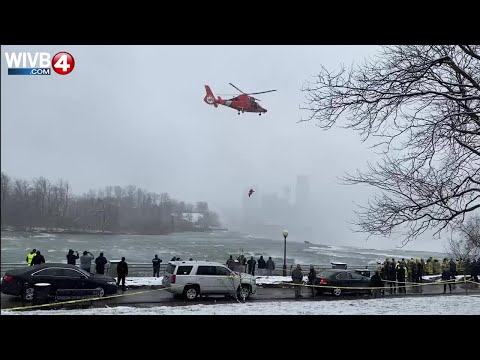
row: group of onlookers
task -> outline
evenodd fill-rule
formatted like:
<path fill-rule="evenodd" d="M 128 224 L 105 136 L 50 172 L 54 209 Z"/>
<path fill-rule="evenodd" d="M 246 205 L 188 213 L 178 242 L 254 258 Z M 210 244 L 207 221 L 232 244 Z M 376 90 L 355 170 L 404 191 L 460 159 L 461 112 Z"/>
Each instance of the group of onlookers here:
<path fill-rule="evenodd" d="M 253 256 L 247 261 L 246 257 L 242 253 L 235 261 L 231 254 L 229 258 L 226 263 L 227 267 L 234 271 L 239 271 L 246 272 L 254 276 L 257 269 L 257 276 L 269 276 L 273 275 L 273 270 L 275 270 L 275 264 L 271 256 L 266 262 L 262 254 L 258 260 L 259 261 L 255 260 Z"/>
<path fill-rule="evenodd" d="M 399 262 L 392 259 L 387 258 L 376 271 L 378 274 L 372 280 L 372 286 L 382 286 L 384 282 L 391 293 L 397 293 L 397 287 L 399 293 L 406 293 L 406 281 L 413 283 L 419 283 L 423 282 L 423 277 L 431 275 L 441 275 L 442 280 L 446 281 L 454 279 L 458 275 L 471 275 L 474 282 L 479 282 L 480 268 L 480 260 L 460 259 L 455 260 L 446 258 L 441 262 L 437 259 L 430 257 L 426 262 L 422 259 L 410 259 L 406 261 L 403 257 Z M 444 283 L 444 294 L 448 285 L 450 293 L 452 290 L 452 283 Z M 381 279 L 382 285 L 380 283 L 377 277 Z"/>

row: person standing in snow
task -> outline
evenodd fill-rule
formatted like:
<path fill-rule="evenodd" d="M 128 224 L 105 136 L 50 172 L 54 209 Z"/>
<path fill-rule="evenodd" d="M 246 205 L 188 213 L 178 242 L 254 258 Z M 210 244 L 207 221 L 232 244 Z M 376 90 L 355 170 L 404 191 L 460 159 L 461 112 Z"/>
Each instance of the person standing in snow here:
<path fill-rule="evenodd" d="M 91 267 L 91 263 L 94 258 L 93 254 L 87 251 L 84 251 L 82 256 L 80 258 L 80 268 L 85 271 L 89 273 L 90 273 Z"/>
<path fill-rule="evenodd" d="M 251 258 L 247 263 L 248 265 L 248 273 L 252 275 L 253 277 L 255 274 L 255 268 L 256 262 L 253 257 L 252 255 Z"/>
<path fill-rule="evenodd" d="M 312 297 L 316 296 L 315 295 L 315 287 L 317 276 L 316 277 L 316 272 L 313 265 L 310 265 L 310 270 L 308 276 L 308 282 L 311 287 Z"/>
<path fill-rule="evenodd" d="M 76 255 L 74 255 L 74 252 L 71 248 L 66 256 L 67 260 L 67 264 L 76 265 L 76 259 L 79 259 L 79 255 L 77 250 Z"/>
<path fill-rule="evenodd" d="M 155 277 L 155 275 L 158 279 L 160 270 L 160 265 L 162 261 L 160 258 L 159 259 L 157 253 L 154 258 L 153 260 L 152 258 L 153 268 L 153 277 Z"/>
<path fill-rule="evenodd" d="M 45 263 L 45 259 L 39 250 L 37 250 L 36 253 L 35 257 L 33 257 L 32 261 L 32 265 L 38 265 L 44 263 Z"/>
<path fill-rule="evenodd" d="M 125 257 L 122 257 L 121 261 L 118 263 L 117 268 L 117 286 L 121 285 L 120 284 L 120 281 L 122 281 L 122 290 L 124 291 L 126 290 L 125 281 L 127 275 L 128 277 L 128 265 L 125 260 Z"/>
<path fill-rule="evenodd" d="M 370 280 L 370 286 L 376 288 L 372 290 L 373 297 L 376 298 L 380 297 L 381 294 L 384 286 L 383 281 L 380 275 L 380 271 L 377 270 Z"/>
<path fill-rule="evenodd" d="M 301 294 L 301 287 L 303 283 L 303 273 L 300 264 L 297 264 L 297 265 L 296 269 L 292 271 L 292 279 L 294 284 L 295 294 L 295 299 L 298 299 L 303 297 Z"/>
<path fill-rule="evenodd" d="M 263 255 L 261 255 L 259 260 L 258 261 L 258 265 L 257 269 L 258 271 L 258 275 L 260 276 L 264 275 L 264 272 L 266 267 L 266 263 L 263 257 Z"/>
<path fill-rule="evenodd" d="M 270 256 L 266 263 L 267 275 L 268 276 L 272 276 L 273 272 L 274 268 L 275 270 L 275 265 L 271 257 Z"/>
<path fill-rule="evenodd" d="M 36 255 L 36 251 L 38 250 L 34 249 L 28 254 L 27 253 L 26 261 L 28 266 L 32 266 L 33 265 L 32 262 L 33 259 Z"/>
<path fill-rule="evenodd" d="M 103 275 L 105 271 L 105 265 L 107 264 L 107 260 L 104 256 L 103 252 L 101 252 L 99 256 L 95 260 L 96 268 L 96 272 L 97 274 L 101 274 Z"/>

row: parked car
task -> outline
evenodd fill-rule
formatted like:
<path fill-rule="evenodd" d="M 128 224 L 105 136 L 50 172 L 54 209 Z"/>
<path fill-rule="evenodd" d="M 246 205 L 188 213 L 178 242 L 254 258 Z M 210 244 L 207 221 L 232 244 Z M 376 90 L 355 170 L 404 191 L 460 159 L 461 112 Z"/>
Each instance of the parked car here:
<path fill-rule="evenodd" d="M 317 287 L 315 288 L 319 294 L 330 293 L 336 296 L 339 296 L 345 293 L 365 293 L 370 294 L 372 290 L 366 289 L 354 289 L 352 288 L 359 287 L 368 288 L 370 285 L 370 277 L 363 276 L 354 271 L 339 269 L 326 269 L 321 271 L 317 274 L 316 283 Z M 348 289 L 350 286 L 352 289 Z"/>
<path fill-rule="evenodd" d="M 2 279 L 1 288 L 1 293 L 18 296 L 22 296 L 25 300 L 29 301 L 33 300 L 34 286 L 37 283 L 47 283 L 51 285 L 51 291 L 49 295 L 55 296 L 57 289 L 94 289 L 99 290 L 99 295 L 113 294 L 117 292 L 117 286 L 114 278 L 109 276 L 89 273 L 73 265 L 58 263 L 45 263 L 43 264 L 7 271 Z"/>
<path fill-rule="evenodd" d="M 224 265 L 216 262 L 200 261 L 169 261 L 161 284 L 171 293 L 184 296 L 189 300 L 194 300 L 197 296 L 202 295 L 219 294 L 243 297 L 246 299 L 252 294 L 256 293 L 256 285 L 255 278 L 251 275 L 243 273 L 234 272 Z"/>

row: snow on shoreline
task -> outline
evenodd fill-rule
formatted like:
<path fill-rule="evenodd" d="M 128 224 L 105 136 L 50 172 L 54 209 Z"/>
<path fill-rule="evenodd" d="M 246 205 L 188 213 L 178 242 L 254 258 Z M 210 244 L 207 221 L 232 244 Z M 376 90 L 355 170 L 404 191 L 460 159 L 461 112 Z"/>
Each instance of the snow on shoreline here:
<path fill-rule="evenodd" d="M 43 310 L 16 312 L 2 311 L 0 315 L 480 315 L 480 295 L 448 295 L 435 297 L 392 298 L 350 300 L 322 301 L 308 301 L 248 302 L 243 304 L 237 303 L 206 305 L 202 304 L 186 306 L 159 306 L 147 308 L 140 308 L 123 306 L 104 308 L 74 309 L 68 310 Z"/>

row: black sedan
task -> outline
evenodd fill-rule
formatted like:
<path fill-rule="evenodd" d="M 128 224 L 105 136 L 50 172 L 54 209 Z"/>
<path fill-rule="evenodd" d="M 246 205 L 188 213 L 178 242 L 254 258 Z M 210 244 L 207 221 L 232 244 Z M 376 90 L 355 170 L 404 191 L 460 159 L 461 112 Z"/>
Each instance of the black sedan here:
<path fill-rule="evenodd" d="M 34 285 L 38 283 L 47 283 L 51 285 L 51 296 L 55 296 L 57 289 L 97 289 L 101 297 L 107 294 L 113 294 L 117 292 L 117 286 L 114 278 L 109 276 L 89 273 L 73 265 L 58 263 L 45 263 L 43 264 L 7 271 L 2 279 L 1 288 L 1 293 L 18 296 L 22 296 L 25 300 L 29 301 L 33 300 Z"/>
<path fill-rule="evenodd" d="M 315 288 L 319 294 L 330 293 L 336 296 L 339 296 L 345 293 L 360 293 L 369 294 L 372 292 L 367 288 L 370 286 L 370 277 L 363 276 L 354 271 L 337 269 L 326 269 L 321 271 L 317 274 L 316 283 L 317 287 Z M 368 289 L 354 289 L 356 288 L 366 288 Z"/>

